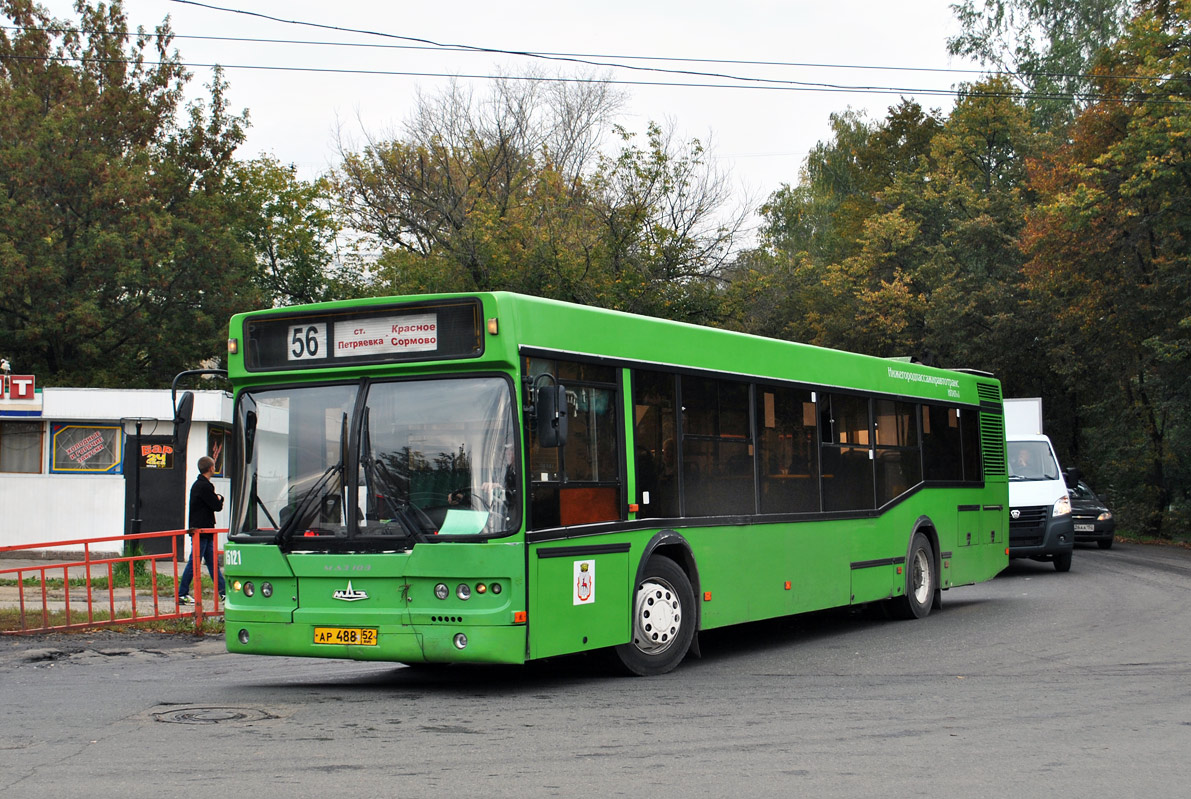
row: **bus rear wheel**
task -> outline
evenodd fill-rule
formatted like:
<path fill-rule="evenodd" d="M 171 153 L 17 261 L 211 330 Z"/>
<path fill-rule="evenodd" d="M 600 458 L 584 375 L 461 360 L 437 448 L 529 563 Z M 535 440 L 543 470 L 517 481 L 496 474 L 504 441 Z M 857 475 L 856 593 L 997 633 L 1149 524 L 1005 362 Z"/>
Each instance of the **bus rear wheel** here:
<path fill-rule="evenodd" d="M 938 582 L 933 549 L 928 538 L 921 533 L 915 533 L 910 547 L 906 573 L 906 583 L 904 595 L 889 600 L 887 607 L 892 617 L 902 619 L 917 619 L 926 617 L 931 611 Z"/>
<path fill-rule="evenodd" d="M 631 641 L 614 648 L 619 661 L 630 673 L 640 676 L 652 676 L 666 673 L 674 669 L 684 658 L 693 638 L 696 616 L 693 589 L 687 576 L 674 561 L 663 557 L 653 557 L 647 562 L 644 574 L 634 593 L 631 615 Z"/>

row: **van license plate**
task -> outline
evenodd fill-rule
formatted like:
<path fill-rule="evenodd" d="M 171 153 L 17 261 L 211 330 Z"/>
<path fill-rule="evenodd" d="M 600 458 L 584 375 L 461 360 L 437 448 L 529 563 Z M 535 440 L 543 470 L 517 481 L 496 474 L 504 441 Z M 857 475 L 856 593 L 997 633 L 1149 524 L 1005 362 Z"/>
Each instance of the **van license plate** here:
<path fill-rule="evenodd" d="M 1094 524 L 1075 524 L 1074 527 L 1075 532 L 1094 532 L 1095 529 Z"/>
<path fill-rule="evenodd" d="M 371 628 L 315 627 L 312 641 L 316 644 L 340 644 L 370 646 L 377 646 L 377 629 Z"/>

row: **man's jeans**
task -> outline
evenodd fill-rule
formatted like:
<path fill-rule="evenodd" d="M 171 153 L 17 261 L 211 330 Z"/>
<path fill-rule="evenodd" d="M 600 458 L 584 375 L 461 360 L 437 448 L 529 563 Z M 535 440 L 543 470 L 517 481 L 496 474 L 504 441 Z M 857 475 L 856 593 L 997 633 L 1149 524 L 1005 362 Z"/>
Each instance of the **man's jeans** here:
<path fill-rule="evenodd" d="M 214 534 L 199 534 L 199 556 L 201 561 L 205 562 L 209 574 L 214 578 Z M 179 596 L 189 595 L 192 581 L 195 556 L 193 549 L 190 558 L 183 572 L 179 586 Z M 220 595 L 226 594 L 225 582 L 222 570 L 220 570 L 218 580 Z"/>

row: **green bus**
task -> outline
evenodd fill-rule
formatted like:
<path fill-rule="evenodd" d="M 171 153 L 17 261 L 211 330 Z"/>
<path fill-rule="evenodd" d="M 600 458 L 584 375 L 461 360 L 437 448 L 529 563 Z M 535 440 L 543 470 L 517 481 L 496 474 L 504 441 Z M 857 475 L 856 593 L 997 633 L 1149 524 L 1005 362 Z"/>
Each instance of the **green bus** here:
<path fill-rule="evenodd" d="M 230 323 L 228 375 L 235 389 L 231 518 L 225 555 L 227 648 L 238 653 L 443 664 L 510 663 L 599 649 L 612 652 L 627 671 L 640 675 L 665 674 L 698 648 L 699 630 L 842 606 L 871 604 L 901 618 L 924 618 L 948 588 L 990 579 L 1007 565 L 1007 474 L 1000 384 L 987 374 L 947 370 L 509 293 L 496 292 L 362 299 L 237 314 Z"/>

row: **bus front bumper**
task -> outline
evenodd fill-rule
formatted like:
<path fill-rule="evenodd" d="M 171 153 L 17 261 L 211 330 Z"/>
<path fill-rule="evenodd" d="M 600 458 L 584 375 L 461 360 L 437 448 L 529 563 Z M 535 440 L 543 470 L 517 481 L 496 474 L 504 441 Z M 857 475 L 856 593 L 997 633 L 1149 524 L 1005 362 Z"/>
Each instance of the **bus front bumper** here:
<path fill-rule="evenodd" d="M 230 610 L 225 616 L 226 646 L 230 653 L 332 658 L 413 663 L 479 663 L 522 664 L 526 658 L 526 627 L 522 625 L 500 626 L 453 624 L 413 627 L 398 624 L 355 628 L 343 628 L 305 623 L 287 623 L 238 620 Z M 375 643 L 316 643 L 316 634 L 326 639 L 328 632 L 351 631 L 346 635 L 366 640 L 372 638 L 362 630 L 375 630 Z"/>

